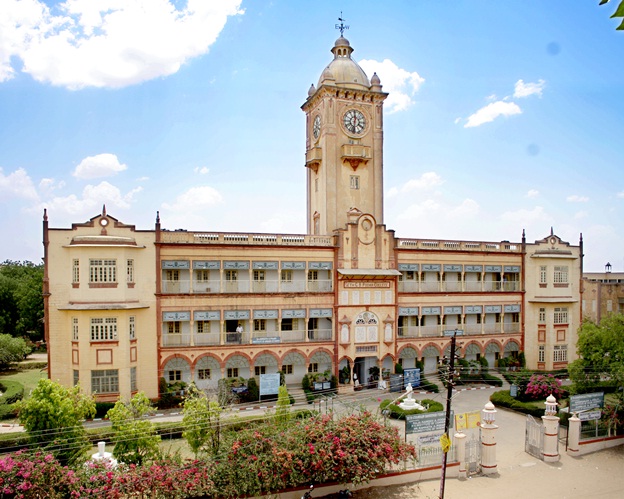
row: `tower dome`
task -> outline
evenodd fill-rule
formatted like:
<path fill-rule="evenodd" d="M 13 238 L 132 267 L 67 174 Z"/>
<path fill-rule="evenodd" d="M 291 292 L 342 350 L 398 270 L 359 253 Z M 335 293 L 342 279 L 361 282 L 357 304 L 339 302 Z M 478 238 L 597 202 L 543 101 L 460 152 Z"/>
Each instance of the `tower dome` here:
<path fill-rule="evenodd" d="M 326 74 L 331 74 L 334 80 L 332 83 L 339 87 L 359 89 L 369 89 L 371 85 L 369 79 L 366 74 L 362 69 L 351 57 L 353 50 L 348 40 L 341 35 L 336 41 L 331 51 L 334 55 L 334 59 L 324 70 L 318 82 L 317 88 L 321 86 L 326 78 Z"/>

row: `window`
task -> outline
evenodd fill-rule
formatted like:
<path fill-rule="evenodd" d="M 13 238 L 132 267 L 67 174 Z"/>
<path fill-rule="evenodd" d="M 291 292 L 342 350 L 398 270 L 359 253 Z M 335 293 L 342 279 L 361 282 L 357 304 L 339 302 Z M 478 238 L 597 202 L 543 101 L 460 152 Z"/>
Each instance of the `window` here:
<path fill-rule="evenodd" d="M 554 346 L 553 355 L 553 362 L 567 362 L 567 345 L 556 345 Z"/>
<path fill-rule="evenodd" d="M 318 279 L 318 270 L 309 270 L 308 273 L 308 280 L 313 281 L 319 280 Z"/>
<path fill-rule="evenodd" d="M 356 175 L 351 175 L 350 178 L 350 188 L 353 189 L 358 190 L 360 187 L 360 177 Z"/>
<path fill-rule="evenodd" d="M 210 331 L 210 325 L 209 321 L 197 321 L 196 324 L 196 329 L 198 334 L 207 333 L 211 332 Z"/>
<path fill-rule="evenodd" d="M 130 386 L 131 392 L 136 392 L 137 390 L 137 368 L 135 367 L 131 367 L 130 370 Z"/>
<path fill-rule="evenodd" d="M 540 266 L 540 284 L 544 284 L 547 283 L 547 267 L 545 266 Z"/>
<path fill-rule="evenodd" d="M 116 269 L 116 260 L 90 259 L 90 276 L 89 278 L 91 283 L 113 283 L 117 282 Z"/>
<path fill-rule="evenodd" d="M 540 308 L 539 311 L 539 315 L 538 322 L 541 324 L 545 324 L 546 322 L 546 312 L 545 308 Z"/>
<path fill-rule="evenodd" d="M 79 260 L 74 258 L 73 262 L 72 271 L 72 282 L 75 283 L 79 283 L 80 279 L 79 264 Z"/>
<path fill-rule="evenodd" d="M 318 371 L 318 363 L 310 363 L 308 367 L 308 372 L 311 373 L 317 373 Z"/>
<path fill-rule="evenodd" d="M 79 384 L 79 371 L 77 370 L 73 370 L 73 386 L 75 386 Z"/>
<path fill-rule="evenodd" d="M 318 192 L 318 178 L 315 178 L 314 184 L 315 186 L 315 192 Z"/>
<path fill-rule="evenodd" d="M 255 319 L 254 322 L 254 331 L 265 331 L 266 329 L 266 320 L 264 319 Z"/>
<path fill-rule="evenodd" d="M 225 277 L 226 281 L 237 281 L 238 271 L 236 270 L 226 270 L 225 273 Z"/>
<path fill-rule="evenodd" d="M 72 318 L 72 340 L 75 341 L 79 341 L 79 335 L 78 318 Z"/>
<path fill-rule="evenodd" d="M 266 374 L 266 366 L 254 366 L 255 376 L 259 376 L 263 374 Z"/>
<path fill-rule="evenodd" d="M 197 373 L 199 381 L 200 380 L 210 380 L 211 378 L 211 370 L 208 368 L 204 368 L 202 369 L 198 369 Z"/>
<path fill-rule="evenodd" d="M 132 259 L 128 259 L 127 262 L 127 282 L 130 283 L 134 283 L 134 260 Z"/>
<path fill-rule="evenodd" d="M 284 331 L 292 331 L 293 329 L 293 319 L 291 318 L 283 318 L 281 324 L 281 330 Z"/>
<path fill-rule="evenodd" d="M 91 341 L 110 341 L 117 340 L 117 318 L 91 318 Z"/>
<path fill-rule="evenodd" d="M 104 394 L 105 393 L 119 393 L 119 386 L 118 369 L 112 369 L 110 370 L 97 370 L 91 371 L 91 389 L 92 393 Z"/>
<path fill-rule="evenodd" d="M 169 370 L 168 373 L 168 379 L 170 383 L 174 383 L 180 381 L 182 381 L 182 371 L 180 370 Z"/>
<path fill-rule="evenodd" d="M 227 368 L 227 377 L 230 378 L 238 378 L 239 376 L 239 369 L 237 368 Z"/>
<path fill-rule="evenodd" d="M 180 321 L 173 321 L 167 323 L 168 330 L 168 334 L 180 334 L 181 332 L 181 325 Z"/>
<path fill-rule="evenodd" d="M 263 281 L 265 280 L 265 276 L 266 274 L 264 270 L 254 270 L 253 273 L 253 277 L 254 281 Z"/>
<path fill-rule="evenodd" d="M 554 283 L 568 283 L 568 267 L 566 266 L 555 266 L 554 269 Z"/>
<path fill-rule="evenodd" d="M 418 273 L 415 271 L 402 271 L 400 277 L 399 275 L 399 280 L 402 281 L 414 281 L 418 280 Z"/>
<path fill-rule="evenodd" d="M 283 365 L 282 367 L 282 371 L 286 374 L 293 374 L 293 365 L 291 364 L 287 365 Z"/>
<path fill-rule="evenodd" d="M 540 345 L 538 348 L 538 362 L 545 362 L 545 347 L 544 345 Z"/>
<path fill-rule="evenodd" d="M 132 340 L 136 339 L 135 322 L 135 317 L 130 315 L 129 320 L 129 339 Z"/>
<path fill-rule="evenodd" d="M 179 270 L 166 270 L 166 272 L 165 276 L 167 281 L 179 281 L 180 279 L 180 274 Z"/>
<path fill-rule="evenodd" d="M 291 270 L 282 270 L 281 273 L 281 281 L 284 282 L 292 282 L 293 278 L 293 271 Z"/>
<path fill-rule="evenodd" d="M 556 307 L 554 310 L 554 324 L 568 324 L 568 311 L 567 307 Z"/>
<path fill-rule="evenodd" d="M 206 282 L 210 280 L 210 271 L 208 270 L 201 270 L 197 271 L 196 276 L 198 282 Z"/>

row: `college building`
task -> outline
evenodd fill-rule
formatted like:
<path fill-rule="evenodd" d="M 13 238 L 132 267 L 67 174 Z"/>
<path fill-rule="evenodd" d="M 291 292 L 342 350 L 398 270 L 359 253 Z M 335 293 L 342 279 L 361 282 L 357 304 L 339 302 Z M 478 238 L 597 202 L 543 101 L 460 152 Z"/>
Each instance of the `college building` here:
<path fill-rule="evenodd" d="M 330 371 L 333 375 L 346 366 L 364 382 L 374 366 L 382 373 L 394 372 L 397 362 L 407 369 L 422 360 L 425 372 L 435 372 L 440 359 L 449 353 L 451 336 L 457 334 L 461 356 L 473 361 L 484 357 L 493 368 L 500 358 L 525 354 L 527 368 L 545 370 L 565 368 L 575 355 L 576 334 L 582 318 L 582 238 L 577 246 L 561 240 L 552 230 L 545 238 L 528 243 L 523 231 L 520 242 L 496 242 L 400 238 L 384 225 L 383 192 L 383 104 L 387 96 L 376 73 L 369 77 L 353 59 L 349 41 L 341 35 L 332 48 L 333 57 L 301 106 L 306 118 L 305 156 L 307 205 L 307 234 L 230 233 L 163 229 L 157 213 L 154 227 L 143 231 L 106 213 L 106 209 L 86 222 L 66 228 L 50 228 L 47 211 L 43 219 L 45 328 L 49 359 L 49 377 L 69 386 L 77 384 L 100 400 L 113 400 L 141 391 L 156 399 L 160 380 L 194 382 L 202 389 L 215 388 L 220 378 L 249 377 L 283 370 L 288 384 L 298 384 L 306 373 Z"/>

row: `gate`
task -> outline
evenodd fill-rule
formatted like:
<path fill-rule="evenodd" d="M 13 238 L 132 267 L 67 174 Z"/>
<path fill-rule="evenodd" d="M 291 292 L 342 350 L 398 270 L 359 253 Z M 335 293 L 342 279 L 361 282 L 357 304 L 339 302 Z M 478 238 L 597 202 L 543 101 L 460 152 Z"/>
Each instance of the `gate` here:
<path fill-rule="evenodd" d="M 527 415 L 525 438 L 525 452 L 539 459 L 543 460 L 544 433 L 544 429 L 543 425 L 530 415 Z"/>
<path fill-rule="evenodd" d="M 477 436 L 477 434 L 473 432 L 470 439 L 465 443 L 466 468 L 467 474 L 470 475 L 476 474 L 480 472 L 481 456 L 481 438 Z"/>

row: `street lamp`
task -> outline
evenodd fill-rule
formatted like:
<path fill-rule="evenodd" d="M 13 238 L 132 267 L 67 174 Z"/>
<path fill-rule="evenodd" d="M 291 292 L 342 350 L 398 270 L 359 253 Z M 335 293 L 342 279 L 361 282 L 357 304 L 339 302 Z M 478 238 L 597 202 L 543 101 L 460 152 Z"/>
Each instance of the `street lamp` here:
<path fill-rule="evenodd" d="M 607 264 L 605 266 L 605 271 L 606 273 L 610 273 L 612 268 L 612 266 L 608 261 Z"/>
<path fill-rule="evenodd" d="M 493 424 L 495 420 L 496 409 L 492 402 L 487 402 L 484 407 L 482 411 L 482 419 L 485 424 Z"/>
<path fill-rule="evenodd" d="M 547 397 L 545 404 L 546 407 L 545 412 L 545 416 L 553 416 L 556 414 L 557 410 L 557 403 L 555 398 L 552 394 Z"/>

